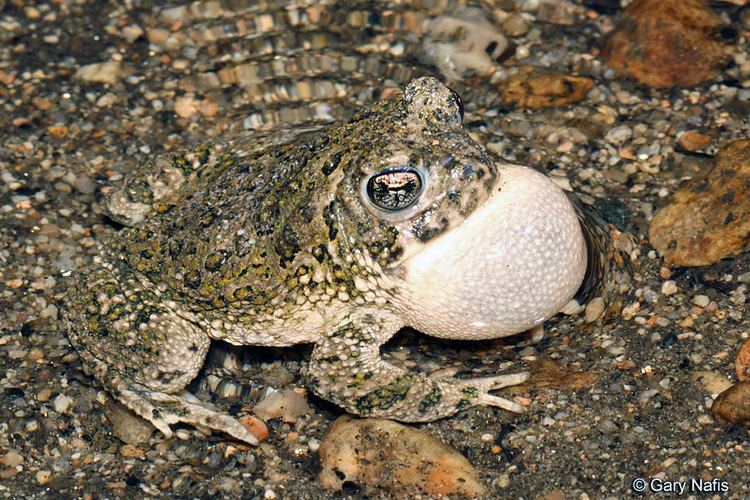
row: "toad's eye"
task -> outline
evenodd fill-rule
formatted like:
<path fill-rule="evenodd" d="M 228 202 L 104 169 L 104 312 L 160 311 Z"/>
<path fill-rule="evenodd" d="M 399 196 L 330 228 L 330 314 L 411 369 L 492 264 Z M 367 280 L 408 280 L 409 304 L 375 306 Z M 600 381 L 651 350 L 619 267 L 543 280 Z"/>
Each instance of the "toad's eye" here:
<path fill-rule="evenodd" d="M 388 211 L 396 211 L 404 209 L 413 204 L 419 197 L 423 189 L 423 179 L 416 169 L 409 167 L 399 167 L 384 170 L 373 175 L 366 184 L 366 192 L 369 199 L 376 207 Z"/>

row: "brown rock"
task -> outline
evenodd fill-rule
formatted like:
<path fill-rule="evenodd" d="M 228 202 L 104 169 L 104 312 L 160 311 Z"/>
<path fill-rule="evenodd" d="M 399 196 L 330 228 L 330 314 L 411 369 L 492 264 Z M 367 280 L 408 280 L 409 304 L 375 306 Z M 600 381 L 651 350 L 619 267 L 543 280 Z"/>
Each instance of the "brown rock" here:
<path fill-rule="evenodd" d="M 750 338 L 744 342 L 737 355 L 735 361 L 735 369 L 738 380 L 742 381 L 746 381 L 750 380 Z"/>
<path fill-rule="evenodd" d="M 479 481 L 477 471 L 460 453 L 430 435 L 418 430 L 392 421 L 381 419 L 353 419 L 345 415 L 334 422 L 321 444 L 319 450 L 322 469 L 319 478 L 324 488 L 340 491 L 344 482 L 352 482 L 362 486 L 368 494 L 386 493 L 401 498 L 409 498 L 420 494 L 435 497 L 451 496 L 476 498 L 486 495 L 485 487 Z"/>
<path fill-rule="evenodd" d="M 707 147 L 711 142 L 711 137 L 691 130 L 683 133 L 677 140 L 677 145 L 688 151 L 693 152 L 701 150 Z"/>
<path fill-rule="evenodd" d="M 721 423 L 741 425 L 750 425 L 750 382 L 740 382 L 721 393 L 713 402 L 711 409 L 716 419 Z"/>
<path fill-rule="evenodd" d="M 528 21 L 519 13 L 515 13 L 510 15 L 502 22 L 501 27 L 502 31 L 507 35 L 513 37 L 525 35 L 529 29 Z"/>
<path fill-rule="evenodd" d="M 522 384 L 506 389 L 510 393 L 526 392 L 531 388 L 557 387 L 575 389 L 581 389 L 591 387 L 594 383 L 596 379 L 596 373 L 589 371 L 583 371 L 571 372 L 566 370 L 553 360 L 540 360 L 533 363 L 531 367 L 531 374 L 528 380 Z"/>
<path fill-rule="evenodd" d="M 649 239 L 670 266 L 705 266 L 742 251 L 750 239 L 750 140 L 739 140 L 720 149 L 712 168 L 705 179 L 695 179 L 675 193 L 669 204 L 658 211 L 649 226 Z"/>
<path fill-rule="evenodd" d="M 122 456 L 129 458 L 144 458 L 146 451 L 146 449 L 137 447 L 131 444 L 125 444 L 120 448 L 120 452 Z"/>
<path fill-rule="evenodd" d="M 564 25 L 573 25 L 575 22 L 575 15 L 577 8 L 575 4 L 567 0 L 540 0 L 539 6 L 537 12 L 537 16 L 540 21 L 553 24 Z"/>
<path fill-rule="evenodd" d="M 563 490 L 558 489 L 549 492 L 544 496 L 544 500 L 566 500 L 566 498 L 565 494 Z"/>
<path fill-rule="evenodd" d="M 137 445 L 149 440 L 155 429 L 151 423 L 135 414 L 123 405 L 112 399 L 108 399 L 104 407 L 105 415 L 112 425 L 112 432 L 117 438 L 130 445 Z"/>
<path fill-rule="evenodd" d="M 594 85 L 594 81 L 590 78 L 543 71 L 538 70 L 530 66 L 522 67 L 520 72 L 510 77 L 498 85 L 502 98 L 506 104 L 521 108 L 538 109 L 561 106 L 583 100 Z"/>
<path fill-rule="evenodd" d="M 636 0 L 624 10 L 618 26 L 609 36 L 602 51 L 602 55 L 610 66 L 621 75 L 628 76 L 651 87 L 666 88 L 677 86 L 693 86 L 714 77 L 716 68 L 728 57 L 717 35 L 721 28 L 721 20 L 708 6 L 707 0 Z"/>
<path fill-rule="evenodd" d="M 76 77 L 86 82 L 93 83 L 103 83 L 114 84 L 122 80 L 126 77 L 132 74 L 132 70 L 118 62 L 114 61 L 106 61 L 108 62 L 96 63 L 83 66 L 77 68 Z"/>

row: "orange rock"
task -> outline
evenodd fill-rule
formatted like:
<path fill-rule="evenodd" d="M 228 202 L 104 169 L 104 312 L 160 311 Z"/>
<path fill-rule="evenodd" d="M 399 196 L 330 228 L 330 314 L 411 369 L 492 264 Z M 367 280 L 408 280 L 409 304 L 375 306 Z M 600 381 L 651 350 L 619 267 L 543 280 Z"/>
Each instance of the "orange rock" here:
<path fill-rule="evenodd" d="M 713 167 L 706 178 L 693 180 L 674 194 L 671 202 L 657 212 L 649 227 L 649 240 L 670 266 L 706 266 L 742 251 L 750 240 L 750 140 L 740 140 L 723 147 L 717 155 Z"/>
<path fill-rule="evenodd" d="M 537 70 L 527 65 L 518 73 L 510 77 L 498 85 L 498 89 L 505 103 L 517 107 L 533 109 L 538 109 L 561 106 L 583 100 L 594 85 L 594 81 L 591 78 Z"/>
<path fill-rule="evenodd" d="M 251 416 L 247 416 L 240 419 L 240 424 L 242 425 L 261 442 L 266 440 L 269 436 L 269 430 L 267 424 L 262 420 L 256 417 Z"/>
<path fill-rule="evenodd" d="M 618 368 L 622 370 L 629 370 L 635 367 L 636 366 L 635 361 L 627 359 L 629 360 L 624 360 L 617 363 Z"/>
<path fill-rule="evenodd" d="M 53 106 L 53 102 L 38 97 L 34 97 L 32 100 L 32 104 L 36 107 L 41 110 L 48 110 Z"/>
<path fill-rule="evenodd" d="M 735 361 L 735 369 L 738 380 L 742 381 L 746 381 L 750 380 L 750 338 L 744 342 L 737 355 Z"/>
<path fill-rule="evenodd" d="M 610 66 L 621 75 L 628 76 L 651 87 L 664 88 L 679 86 L 693 86 L 715 77 L 715 70 L 728 56 L 717 35 L 722 26 L 720 18 L 708 6 L 707 0 L 636 0 L 624 10 L 617 28 L 609 35 L 601 54 Z"/>
<path fill-rule="evenodd" d="M 685 132 L 678 138 L 677 143 L 680 147 L 688 151 L 694 152 L 706 148 L 711 142 L 711 137 L 691 130 Z"/>
<path fill-rule="evenodd" d="M 142 458 L 145 456 L 146 450 L 135 446 L 130 444 L 124 444 L 120 449 L 120 454 L 125 457 L 132 458 Z"/>
<path fill-rule="evenodd" d="M 188 95 L 183 96 L 175 98 L 174 110 L 177 115 L 182 118 L 189 118 L 198 112 L 200 108 L 200 103 L 195 97 Z"/>
<path fill-rule="evenodd" d="M 66 137 L 68 133 L 68 128 L 64 126 L 51 126 L 47 128 L 47 131 L 53 136 L 61 139 Z"/>

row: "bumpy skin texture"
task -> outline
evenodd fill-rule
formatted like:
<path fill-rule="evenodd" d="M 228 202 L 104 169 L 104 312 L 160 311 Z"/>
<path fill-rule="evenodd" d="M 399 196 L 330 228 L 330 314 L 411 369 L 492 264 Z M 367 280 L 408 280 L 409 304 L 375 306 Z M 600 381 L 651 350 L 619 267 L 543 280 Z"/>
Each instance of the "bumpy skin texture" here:
<path fill-rule="evenodd" d="M 392 366 L 380 358 L 379 347 L 404 326 L 416 326 L 431 335 L 467 339 L 498 338 L 533 327 L 559 310 L 580 286 L 586 266 L 586 248 L 573 207 L 549 180 L 525 167 L 498 164 L 462 130 L 458 96 L 432 77 L 413 81 L 404 92 L 355 115 L 351 120 L 306 135 L 266 138 L 257 136 L 156 161 L 131 174 L 107 202 L 110 216 L 128 226 L 102 246 L 100 260 L 75 278 L 68 294 L 66 312 L 70 338 L 86 366 L 114 396 L 169 436 L 171 423 L 184 422 L 219 430 L 253 444 L 257 440 L 232 417 L 205 407 L 183 389 L 202 367 L 211 338 L 237 345 L 285 346 L 304 342 L 315 343 L 309 370 L 309 388 L 353 413 L 413 421 L 428 421 L 447 416 L 469 405 L 486 404 L 522 412 L 521 406 L 487 392 L 526 380 L 526 373 L 479 379 L 433 379 Z M 423 187 L 412 205 L 387 211 L 374 204 L 366 185 L 372 177 L 407 166 L 417 173 Z M 436 277 L 449 281 L 441 294 L 429 270 Z"/>

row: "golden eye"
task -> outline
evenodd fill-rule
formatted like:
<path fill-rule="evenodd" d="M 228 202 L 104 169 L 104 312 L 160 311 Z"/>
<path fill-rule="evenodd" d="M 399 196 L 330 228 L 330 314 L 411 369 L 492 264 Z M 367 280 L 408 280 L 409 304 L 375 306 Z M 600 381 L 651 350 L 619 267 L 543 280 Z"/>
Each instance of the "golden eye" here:
<path fill-rule="evenodd" d="M 389 211 L 396 211 L 404 209 L 412 205 L 419 197 L 423 189 L 422 177 L 416 169 L 409 167 L 388 168 L 373 175 L 368 181 L 366 187 L 367 196 L 374 205 L 381 209 Z"/>

